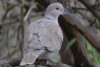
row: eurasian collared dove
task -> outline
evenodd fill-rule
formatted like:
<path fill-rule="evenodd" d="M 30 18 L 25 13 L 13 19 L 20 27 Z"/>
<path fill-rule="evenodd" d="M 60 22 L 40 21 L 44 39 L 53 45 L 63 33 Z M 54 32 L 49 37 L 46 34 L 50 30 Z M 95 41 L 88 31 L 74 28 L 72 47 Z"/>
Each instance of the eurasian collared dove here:
<path fill-rule="evenodd" d="M 63 39 L 63 34 L 61 29 L 58 23 L 58 19 L 59 15 L 63 14 L 64 13 L 64 9 L 62 5 L 63 4 L 57 3 L 53 3 L 49 5 L 46 10 L 44 15 L 43 19 L 38 20 L 30 24 L 26 29 L 24 41 L 24 51 L 23 49 L 24 53 L 23 58 L 20 64 L 20 65 L 33 64 L 40 55 L 44 53 L 45 54 L 45 58 L 50 61 L 56 63 L 60 61 L 61 60 L 56 60 L 56 57 L 58 57 L 53 55 L 59 55 L 59 51 L 61 47 Z"/>

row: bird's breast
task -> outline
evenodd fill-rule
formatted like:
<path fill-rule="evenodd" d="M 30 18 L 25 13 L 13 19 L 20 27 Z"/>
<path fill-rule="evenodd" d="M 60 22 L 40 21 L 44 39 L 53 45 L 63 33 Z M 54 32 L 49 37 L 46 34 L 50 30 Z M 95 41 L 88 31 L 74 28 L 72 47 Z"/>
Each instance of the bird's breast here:
<path fill-rule="evenodd" d="M 54 50 L 59 51 L 60 50 L 62 42 L 62 39 L 63 37 L 61 29 L 58 24 L 50 23 L 46 23 L 48 24 L 44 24 L 39 31 L 40 39 L 43 46 L 47 47 L 47 49 L 49 49 L 51 51 L 56 51 Z"/>

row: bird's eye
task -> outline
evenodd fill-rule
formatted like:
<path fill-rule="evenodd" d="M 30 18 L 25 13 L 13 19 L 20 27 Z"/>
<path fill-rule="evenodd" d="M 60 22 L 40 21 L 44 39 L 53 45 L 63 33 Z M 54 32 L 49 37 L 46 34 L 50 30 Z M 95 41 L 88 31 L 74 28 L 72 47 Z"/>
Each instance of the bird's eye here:
<path fill-rule="evenodd" d="M 59 10 L 58 6 L 56 9 L 57 10 Z"/>

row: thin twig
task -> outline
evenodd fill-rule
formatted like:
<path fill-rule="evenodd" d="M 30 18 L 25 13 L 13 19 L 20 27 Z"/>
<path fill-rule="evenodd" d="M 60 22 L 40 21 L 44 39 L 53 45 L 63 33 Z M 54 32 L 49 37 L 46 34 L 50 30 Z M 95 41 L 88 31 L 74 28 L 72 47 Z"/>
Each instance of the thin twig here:
<path fill-rule="evenodd" d="M 21 34 L 20 40 L 19 47 L 22 53 L 23 56 L 23 50 L 22 46 L 23 48 L 24 36 L 24 0 L 22 0 L 21 13 L 21 19 L 19 29 L 20 27 L 20 33 L 21 31 L 20 36 Z"/>
<path fill-rule="evenodd" d="M 26 15 L 24 18 L 24 22 L 28 19 L 30 14 L 32 10 L 35 6 L 33 3 L 33 6 L 31 6 Z"/>

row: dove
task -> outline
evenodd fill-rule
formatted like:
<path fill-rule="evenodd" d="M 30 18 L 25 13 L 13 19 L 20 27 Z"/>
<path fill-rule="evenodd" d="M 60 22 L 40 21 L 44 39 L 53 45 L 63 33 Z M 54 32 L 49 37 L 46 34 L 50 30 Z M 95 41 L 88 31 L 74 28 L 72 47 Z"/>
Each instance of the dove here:
<path fill-rule="evenodd" d="M 25 33 L 24 41 L 23 52 L 24 53 L 23 56 L 22 60 L 20 64 L 21 65 L 34 64 L 34 63 L 38 57 L 42 55 L 42 54 L 46 54 L 44 56 L 47 60 L 53 62 L 53 63 L 57 63 L 61 60 L 60 59 L 57 60 L 56 58 L 58 57 L 59 58 L 59 51 L 61 47 L 63 39 L 63 33 L 58 23 L 58 18 L 59 16 L 64 14 L 64 8 L 62 4 L 58 3 L 53 3 L 51 4 L 47 7 L 45 12 L 43 18 L 35 21 L 35 22 L 30 23 L 27 27 Z"/>

